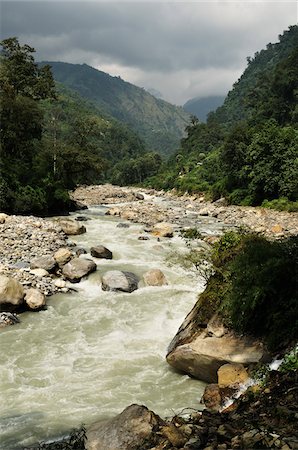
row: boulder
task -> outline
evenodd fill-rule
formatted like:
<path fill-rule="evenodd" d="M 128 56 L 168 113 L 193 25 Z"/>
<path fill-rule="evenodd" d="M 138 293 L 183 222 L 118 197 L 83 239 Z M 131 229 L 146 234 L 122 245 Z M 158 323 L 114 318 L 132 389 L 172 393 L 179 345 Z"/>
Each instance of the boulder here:
<path fill-rule="evenodd" d="M 4 312 L 0 313 L 0 328 L 7 327 L 5 326 L 13 325 L 20 322 L 18 318 L 15 314 L 8 312 Z"/>
<path fill-rule="evenodd" d="M 131 226 L 129 224 L 120 222 L 121 223 L 118 223 L 116 227 L 119 228 L 128 228 Z"/>
<path fill-rule="evenodd" d="M 148 286 L 160 286 L 168 284 L 164 274 L 163 273 L 160 269 L 150 269 L 150 270 L 146 272 L 143 276 L 145 284 Z"/>
<path fill-rule="evenodd" d="M 54 270 L 56 266 L 56 262 L 54 258 L 52 256 L 48 256 L 47 254 L 47 256 L 43 256 L 34 258 L 30 263 L 30 268 L 33 269 L 43 269 L 49 272 L 53 271 Z"/>
<path fill-rule="evenodd" d="M 102 289 L 105 291 L 121 291 L 130 293 L 137 289 L 139 280 L 137 276 L 132 272 L 113 270 L 114 271 L 109 271 L 105 273 L 102 277 Z"/>
<path fill-rule="evenodd" d="M 0 275 L 0 311 L 11 311 L 16 309 L 23 304 L 24 292 L 23 286 L 16 280 L 12 278 L 8 277 L 4 275 Z"/>
<path fill-rule="evenodd" d="M 175 346 L 167 356 L 167 362 L 173 367 L 194 377 L 204 381 L 213 383 L 217 381 L 217 371 L 223 365 L 229 363 L 240 363 L 246 365 L 259 362 L 264 357 L 264 350 L 262 345 L 259 341 L 254 341 L 248 337 L 240 337 L 230 332 L 220 337 L 210 336 L 205 332 L 201 332 L 196 336 L 194 335 L 189 342 Z"/>
<path fill-rule="evenodd" d="M 138 192 L 136 192 L 135 194 L 134 192 L 134 197 L 138 200 L 144 200 L 144 195 Z"/>
<path fill-rule="evenodd" d="M 76 255 L 79 256 L 83 254 L 85 254 L 88 252 L 83 248 L 79 247 L 76 247 L 72 250 L 74 250 Z"/>
<path fill-rule="evenodd" d="M 30 274 L 32 274 L 39 278 L 42 278 L 49 275 L 49 272 L 47 270 L 39 268 L 35 269 L 31 269 L 30 271 Z"/>
<path fill-rule="evenodd" d="M 165 222 L 161 222 L 156 224 L 153 226 L 152 232 L 155 236 L 164 237 L 173 237 L 173 228 L 171 224 Z"/>
<path fill-rule="evenodd" d="M 85 226 L 76 221 L 72 219 L 63 219 L 59 221 L 59 225 L 60 225 L 64 233 L 68 235 L 78 235 L 82 234 L 86 232 L 86 230 Z"/>
<path fill-rule="evenodd" d="M 25 302 L 30 309 L 35 310 L 41 309 L 46 303 L 45 296 L 37 289 L 32 288 L 25 291 L 25 296 L 24 298 Z"/>
<path fill-rule="evenodd" d="M 108 209 L 105 214 L 106 215 L 116 216 L 120 216 L 121 210 L 121 208 L 117 207 L 113 207 L 109 209 Z"/>
<path fill-rule="evenodd" d="M 220 367 L 217 372 L 218 376 L 218 383 L 221 387 L 238 385 L 243 383 L 248 380 L 249 376 L 245 367 L 241 364 L 234 363 L 232 364 L 225 364 Z"/>
<path fill-rule="evenodd" d="M 87 429 L 87 441 L 85 445 L 87 450 L 136 450 L 142 448 L 144 443 L 150 436 L 154 428 L 158 425 L 161 420 L 160 418 L 144 406 L 133 404 L 126 408 L 123 412 L 112 419 L 95 423 Z"/>
<path fill-rule="evenodd" d="M 6 219 L 7 219 L 8 215 L 4 213 L 0 213 L 0 224 L 1 224 L 5 223 Z"/>
<path fill-rule="evenodd" d="M 220 389 L 218 385 L 219 384 L 208 384 L 205 388 L 204 393 L 202 399 L 206 407 L 206 408 L 217 411 L 221 408 L 222 403 L 222 399 Z"/>
<path fill-rule="evenodd" d="M 74 283 L 80 281 L 83 277 L 96 270 L 96 265 L 94 261 L 92 260 L 80 258 L 74 258 L 63 267 L 62 272 L 65 277 L 70 281 Z"/>
<path fill-rule="evenodd" d="M 66 281 L 60 278 L 59 278 L 54 281 L 54 285 L 58 288 L 62 288 L 61 289 L 66 287 Z"/>
<path fill-rule="evenodd" d="M 90 252 L 93 257 L 107 259 L 112 259 L 113 255 L 111 251 L 102 245 L 99 245 L 95 247 L 91 247 Z"/>
<path fill-rule="evenodd" d="M 73 256 L 71 251 L 67 248 L 59 248 L 54 254 L 54 258 L 56 262 L 60 268 L 64 266 L 66 264 L 71 260 Z"/>

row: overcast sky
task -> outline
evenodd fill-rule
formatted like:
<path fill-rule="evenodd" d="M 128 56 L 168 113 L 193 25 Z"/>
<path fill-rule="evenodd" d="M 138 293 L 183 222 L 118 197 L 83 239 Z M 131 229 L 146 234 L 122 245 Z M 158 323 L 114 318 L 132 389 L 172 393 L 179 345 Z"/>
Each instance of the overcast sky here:
<path fill-rule="evenodd" d="M 226 94 L 241 74 L 246 66 L 246 57 L 266 47 L 266 43 L 278 41 L 278 36 L 290 25 L 297 24 L 297 0 L 263 1 L 167 1 L 144 1 L 138 0 L 133 2 L 115 1 L 16 1 L 1 1 L 1 39 L 17 35 L 22 43 L 27 43 L 37 50 L 36 59 L 77 63 L 85 63 L 116 76 L 120 75 L 125 80 L 143 87 L 156 89 L 163 94 L 163 98 L 173 103 L 182 104 L 190 98 L 211 95 Z"/>

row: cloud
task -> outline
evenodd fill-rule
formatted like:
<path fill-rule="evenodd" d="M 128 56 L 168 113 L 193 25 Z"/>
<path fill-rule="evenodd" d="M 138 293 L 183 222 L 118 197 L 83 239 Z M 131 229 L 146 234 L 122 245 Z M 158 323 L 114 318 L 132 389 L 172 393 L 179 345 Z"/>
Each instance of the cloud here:
<path fill-rule="evenodd" d="M 15 35 L 37 49 L 37 58 L 44 60 L 57 60 L 76 63 L 87 63 L 145 87 L 153 87 L 162 92 L 165 98 L 179 104 L 193 96 L 225 93 L 237 79 L 246 65 L 246 56 L 251 56 L 270 42 L 276 42 L 279 34 L 290 25 L 296 23 L 296 3 L 284 1 L 276 2 L 231 2 L 221 1 L 165 2 L 161 1 L 141 2 L 108 2 L 50 1 L 3 1 L 2 6 L 2 20 L 1 29 L 3 37 Z"/>

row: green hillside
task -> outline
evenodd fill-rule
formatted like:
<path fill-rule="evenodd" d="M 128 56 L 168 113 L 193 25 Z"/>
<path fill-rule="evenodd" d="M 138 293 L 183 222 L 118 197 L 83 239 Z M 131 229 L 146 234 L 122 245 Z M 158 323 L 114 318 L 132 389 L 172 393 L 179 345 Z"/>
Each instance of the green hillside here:
<path fill-rule="evenodd" d="M 216 109 L 224 103 L 225 96 L 209 96 L 207 97 L 199 97 L 193 98 L 187 101 L 183 106 L 184 110 L 196 116 L 201 122 L 206 122 L 208 114 Z"/>
<path fill-rule="evenodd" d="M 194 120 L 187 128 L 187 137 L 181 141 L 180 148 L 167 166 L 163 167 L 162 172 L 149 182 L 155 187 L 169 189 L 174 187 L 181 191 L 206 192 L 213 201 L 223 195 L 232 203 L 247 205 L 260 205 L 282 209 L 297 209 L 298 187 L 298 105 L 298 26 L 292 26 L 279 37 L 279 42 L 275 44 L 268 44 L 266 49 L 256 53 L 253 59 L 248 58 L 248 67 L 229 93 L 223 105 L 214 112 L 209 114 L 206 125 Z"/>
<path fill-rule="evenodd" d="M 182 107 L 178 107 L 164 101 L 156 98 L 143 89 L 124 81 L 119 77 L 113 77 L 101 71 L 99 71 L 85 64 L 82 65 L 59 62 L 48 62 L 40 64 L 50 64 L 55 80 L 62 83 L 77 92 L 83 97 L 91 101 L 100 108 L 103 112 L 128 125 L 137 132 L 144 141 L 148 150 L 154 150 L 165 156 L 175 152 L 183 135 L 185 127 L 189 121 L 189 115 L 184 111 Z"/>

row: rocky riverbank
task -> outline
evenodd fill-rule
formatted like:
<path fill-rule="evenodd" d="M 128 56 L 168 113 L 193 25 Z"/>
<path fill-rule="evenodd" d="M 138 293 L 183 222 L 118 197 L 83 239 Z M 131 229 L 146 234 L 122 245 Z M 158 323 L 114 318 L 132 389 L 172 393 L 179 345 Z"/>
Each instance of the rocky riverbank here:
<path fill-rule="evenodd" d="M 111 185 L 80 187 L 72 193 L 72 198 L 88 206 L 99 204 L 120 204 L 110 209 L 108 213 L 125 219 L 151 226 L 156 222 L 167 221 L 178 227 L 191 227 L 195 228 L 198 223 L 220 223 L 230 227 L 243 227 L 271 238 L 278 238 L 298 234 L 298 213 L 281 212 L 259 207 L 244 207 L 226 204 L 225 200 L 221 199 L 213 203 L 206 201 L 203 196 L 189 195 L 178 196 L 177 193 L 142 189 L 140 192 L 134 188 L 115 187 Z M 133 200 L 138 200 L 128 205 Z"/>

